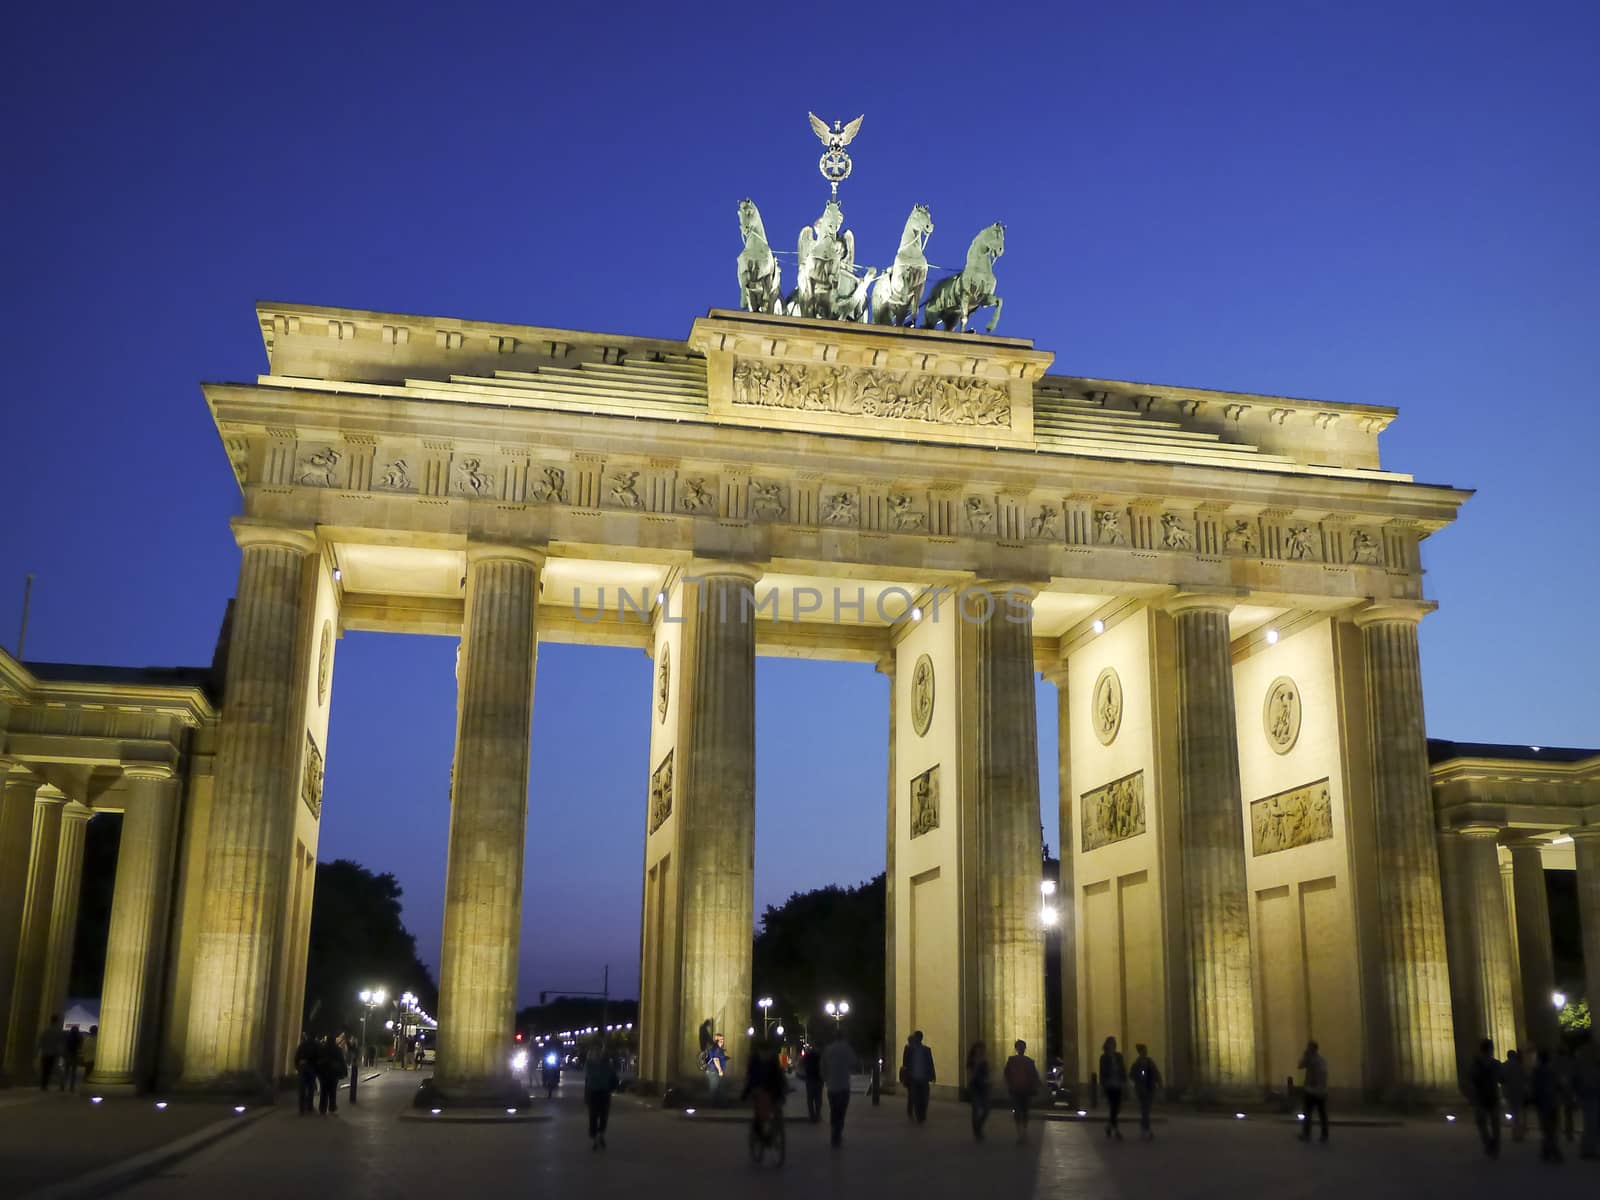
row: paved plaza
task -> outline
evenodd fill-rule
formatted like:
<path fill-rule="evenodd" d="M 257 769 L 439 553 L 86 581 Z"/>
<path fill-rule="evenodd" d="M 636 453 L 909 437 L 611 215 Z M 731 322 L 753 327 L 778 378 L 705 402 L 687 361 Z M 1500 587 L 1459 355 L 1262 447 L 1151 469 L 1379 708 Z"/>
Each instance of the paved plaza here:
<path fill-rule="evenodd" d="M 1600 1164 L 1577 1160 L 1574 1147 L 1563 1167 L 1540 1164 L 1535 1141 L 1507 1146 L 1500 1162 L 1485 1162 L 1467 1120 L 1336 1126 L 1330 1146 L 1302 1146 L 1283 1118 L 1175 1115 L 1160 1123 L 1154 1144 L 1106 1142 L 1097 1123 L 1039 1121 L 1027 1147 L 1014 1144 L 1009 1114 L 996 1112 L 985 1144 L 972 1142 L 963 1106 L 934 1104 L 926 1128 L 911 1127 L 893 1096 L 875 1110 L 864 1096 L 854 1096 L 844 1147 L 831 1151 L 825 1129 L 793 1118 L 804 1109 L 802 1097 L 790 1098 L 789 1160 L 782 1169 L 749 1163 L 741 1124 L 731 1114 L 682 1116 L 625 1095 L 615 1100 L 608 1151 L 590 1150 L 577 1085 L 567 1082 L 556 1102 L 535 1109 L 549 1119 L 510 1125 L 402 1120 L 417 1075 L 386 1072 L 365 1085 L 364 1103 L 329 1117 L 300 1117 L 289 1104 L 182 1159 L 113 1191 L 63 1187 L 62 1145 L 74 1145 L 98 1166 L 113 1128 L 146 1120 L 132 1107 L 97 1112 L 86 1103 L 46 1101 L 0 1107 L 0 1150 L 7 1180 L 29 1180 L 29 1188 L 0 1187 L 5 1195 L 116 1195 L 136 1200 L 176 1197 L 451 1197 L 466 1194 L 713 1196 L 737 1194 L 812 1196 L 1361 1197 L 1502 1196 L 1544 1185 L 1580 1193 L 1600 1182 Z M 42 1176 L 38 1148 L 16 1141 L 22 1113 L 48 1117 L 54 1132 Z M 43 1178 L 54 1176 L 55 1190 L 32 1194 Z"/>

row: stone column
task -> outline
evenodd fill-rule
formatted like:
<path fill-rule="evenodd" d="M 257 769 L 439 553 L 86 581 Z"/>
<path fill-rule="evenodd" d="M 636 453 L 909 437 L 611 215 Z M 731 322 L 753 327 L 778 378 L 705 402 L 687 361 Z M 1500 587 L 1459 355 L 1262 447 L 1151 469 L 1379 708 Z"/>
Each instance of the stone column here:
<path fill-rule="evenodd" d="M 1536 1048 L 1555 1049 L 1559 1042 L 1559 1022 L 1551 998 L 1555 988 L 1554 963 L 1548 904 L 1540 844 L 1531 840 L 1522 840 L 1509 845 L 1512 862 L 1518 944 L 1520 955 L 1523 1007 L 1528 1035 Z"/>
<path fill-rule="evenodd" d="M 316 541 L 310 533 L 238 520 L 233 525 L 242 556 L 227 668 L 203 886 L 206 899 L 198 923 L 182 1082 L 189 1088 L 258 1094 L 272 1091 L 276 1073 L 269 1033 L 276 1027 L 274 969 L 283 925 L 297 805 L 301 803 L 305 692 L 309 655 L 305 642 L 311 593 L 307 573 Z"/>
<path fill-rule="evenodd" d="M 682 866 L 682 998 L 677 1063 L 680 1070 L 691 1069 L 698 1053 L 697 1027 L 709 1018 L 725 1033 L 736 1081 L 747 1066 L 746 1022 L 750 1021 L 753 925 L 755 636 L 754 589 L 761 569 L 745 564 L 697 561 L 688 569 L 683 651 L 686 660 L 687 746 L 680 742 L 681 763 L 675 782 L 682 805 L 678 852 Z"/>
<path fill-rule="evenodd" d="M 1514 982 L 1509 922 L 1501 888 L 1498 854 L 1498 829 L 1493 826 L 1469 826 L 1458 830 L 1462 909 L 1468 925 L 1470 942 L 1466 965 L 1471 971 L 1468 985 L 1476 1027 L 1457 1027 L 1461 1053 L 1468 1059 L 1484 1036 L 1494 1039 L 1497 1057 L 1516 1045 Z M 1458 1014 L 1458 1021 L 1465 1022 L 1467 1014 Z"/>
<path fill-rule="evenodd" d="M 1525 1026 L 1521 984 L 1521 960 L 1517 937 L 1517 929 L 1515 917 L 1515 895 L 1512 866 L 1508 856 L 1499 866 L 1502 897 L 1510 939 L 1513 1009 L 1514 1014 L 1512 1044 L 1516 1042 Z"/>
<path fill-rule="evenodd" d="M 1600 828 L 1591 827 L 1568 830 L 1574 840 L 1577 894 L 1587 997 L 1592 1011 L 1600 1004 Z"/>
<path fill-rule="evenodd" d="M 125 768 L 127 796 L 118 852 L 101 1001 L 100 1031 L 92 1081 L 102 1085 L 143 1085 L 149 1082 L 156 1049 L 171 890 L 178 829 L 179 787 L 169 766 L 152 764 Z"/>
<path fill-rule="evenodd" d="M 1070 1084 L 1082 1083 L 1085 1077 L 1080 1073 L 1079 1048 L 1075 910 L 1077 897 L 1074 873 L 1074 852 L 1077 824 L 1076 806 L 1071 784 L 1070 705 L 1067 664 L 1063 662 L 1045 673 L 1057 690 L 1059 854 L 1060 861 L 1057 900 L 1060 955 L 1063 1075 Z"/>
<path fill-rule="evenodd" d="M 1381 947 L 1390 1077 L 1381 1081 L 1393 1099 L 1454 1089 L 1456 1069 L 1437 844 L 1431 796 L 1416 628 L 1424 610 L 1419 606 L 1374 606 L 1356 616 L 1363 635 L 1369 734 L 1374 777 L 1373 800 Z"/>
<path fill-rule="evenodd" d="M 34 802 L 26 884 L 18 944 L 6 1044 L 6 1069 L 9 1078 L 24 1081 L 35 1069 L 35 1044 L 39 1032 L 50 1013 L 41 1011 L 50 940 L 51 911 L 54 897 L 65 796 L 48 783 L 37 790 Z"/>
<path fill-rule="evenodd" d="M 0 860 L 0 1076 L 4 1075 L 5 1051 L 14 985 L 18 968 L 18 953 L 26 901 L 35 806 L 34 795 L 39 787 L 39 779 L 23 773 L 5 775 L 13 763 L 0 759 Z"/>
<path fill-rule="evenodd" d="M 81 888 L 84 847 L 88 822 L 95 815 L 92 809 L 74 801 L 68 803 L 62 812 L 41 1002 L 41 1014 L 64 1013 L 68 995 Z"/>
<path fill-rule="evenodd" d="M 1044 951 L 1041 909 L 1042 852 L 1039 813 L 1038 757 L 1034 684 L 1031 591 L 1014 584 L 990 583 L 976 594 L 992 612 L 976 626 L 976 825 L 978 833 L 978 1029 L 999 1062 L 1018 1037 L 1041 1056 L 1045 1056 Z"/>
<path fill-rule="evenodd" d="M 888 765 L 885 894 L 885 943 L 884 1040 L 878 1050 L 884 1061 L 884 1072 L 889 1073 L 894 1062 L 894 1050 L 900 1044 L 896 1033 L 897 995 L 896 990 L 897 968 L 895 900 L 897 821 L 896 755 L 898 702 L 894 651 L 891 649 L 880 656 L 875 668 L 888 679 Z"/>
<path fill-rule="evenodd" d="M 507 1038 L 513 1024 L 521 915 L 536 644 L 535 616 L 543 555 L 535 550 L 508 546 L 474 546 L 468 552 L 466 607 L 459 667 L 459 696 L 440 981 L 440 1056 L 434 1083 L 445 1098 L 460 1105 L 502 1103 L 517 1093 L 510 1078 Z"/>
<path fill-rule="evenodd" d="M 1256 1082 L 1252 961 L 1241 790 L 1228 615 L 1234 601 L 1226 596 L 1183 595 L 1168 604 L 1174 619 L 1177 662 L 1178 812 L 1189 985 L 1190 1075 L 1185 1084 L 1198 1099 L 1252 1089 Z"/>

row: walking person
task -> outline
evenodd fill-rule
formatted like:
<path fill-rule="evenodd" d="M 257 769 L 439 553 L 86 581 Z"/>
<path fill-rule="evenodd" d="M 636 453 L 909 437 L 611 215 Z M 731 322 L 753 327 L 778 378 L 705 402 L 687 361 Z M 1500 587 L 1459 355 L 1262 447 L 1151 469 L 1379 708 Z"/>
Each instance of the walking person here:
<path fill-rule="evenodd" d="M 90 1026 L 89 1030 L 83 1041 L 82 1048 L 80 1054 L 82 1065 L 83 1077 L 86 1082 L 93 1071 L 97 1054 L 98 1032 L 98 1024 Z"/>
<path fill-rule="evenodd" d="M 984 1140 L 984 1127 L 991 1111 L 991 1071 L 984 1042 L 980 1041 L 973 1043 L 967 1057 L 967 1084 L 973 1134 L 976 1140 Z"/>
<path fill-rule="evenodd" d="M 1151 1125 L 1151 1109 L 1156 1089 L 1162 1085 L 1162 1077 L 1158 1067 L 1149 1054 L 1145 1044 L 1136 1044 L 1136 1058 L 1130 1069 L 1130 1075 L 1139 1109 L 1140 1140 L 1154 1140 Z"/>
<path fill-rule="evenodd" d="M 317 1071 L 319 1086 L 319 1114 L 326 1115 L 330 1112 L 337 1114 L 338 1108 L 337 1090 L 346 1068 L 343 1052 L 332 1034 L 325 1036 L 317 1050 Z"/>
<path fill-rule="evenodd" d="M 1486 1155 L 1491 1158 L 1498 1158 L 1500 1146 L 1500 1125 L 1501 1103 L 1500 1092 L 1501 1064 L 1493 1057 L 1493 1040 L 1485 1038 L 1479 1044 L 1478 1050 L 1468 1068 L 1468 1092 L 1474 1109 L 1474 1118 Z"/>
<path fill-rule="evenodd" d="M 926 1122 L 931 1084 L 937 1080 L 932 1050 L 925 1044 L 923 1031 L 918 1030 L 913 1033 L 907 1051 L 906 1068 L 911 1112 L 916 1123 L 920 1125 Z"/>
<path fill-rule="evenodd" d="M 823 1081 L 820 1056 L 815 1046 L 808 1043 L 801 1050 L 801 1072 L 806 1092 L 807 1112 L 809 1121 L 814 1124 L 820 1121 L 822 1111 Z"/>
<path fill-rule="evenodd" d="M 343 1048 L 348 1061 L 349 1087 L 349 1103 L 354 1106 L 357 1102 L 359 1079 L 362 1068 L 362 1055 L 355 1039 L 346 1034 Z"/>
<path fill-rule="evenodd" d="M 916 1044 L 913 1036 L 908 1036 L 902 1054 L 902 1061 L 898 1076 L 898 1080 L 906 1095 L 906 1113 L 909 1121 L 915 1119 L 914 1095 L 911 1087 L 910 1070 L 910 1065 L 915 1049 Z"/>
<path fill-rule="evenodd" d="M 1012 1106 L 1019 1144 L 1027 1140 L 1031 1104 L 1034 1096 L 1042 1089 L 1043 1085 L 1034 1060 L 1026 1054 L 1026 1042 L 1020 1039 L 1014 1043 L 1014 1053 L 1007 1061 L 1003 1070 L 1003 1077 Z"/>
<path fill-rule="evenodd" d="M 717 1032 L 711 1042 L 702 1053 L 701 1059 L 707 1082 L 710 1107 L 720 1107 L 725 1103 L 726 1083 L 728 1067 L 728 1058 L 725 1047 L 725 1035 Z"/>
<path fill-rule="evenodd" d="M 1529 1080 L 1529 1090 L 1538 1121 L 1541 1140 L 1540 1156 L 1542 1161 L 1559 1163 L 1564 1160 L 1559 1144 L 1559 1129 L 1564 1096 L 1560 1070 L 1549 1051 L 1542 1047 L 1537 1050 L 1536 1061 Z"/>
<path fill-rule="evenodd" d="M 1302 1088 L 1303 1094 L 1302 1128 L 1299 1137 L 1301 1141 L 1309 1143 L 1311 1134 L 1312 1118 L 1314 1113 L 1320 1117 L 1320 1142 L 1327 1143 L 1329 1134 L 1327 1109 L 1328 1069 L 1326 1061 L 1320 1054 L 1317 1041 L 1309 1041 L 1298 1065 L 1304 1073 Z"/>
<path fill-rule="evenodd" d="M 589 1116 L 589 1133 L 592 1149 L 606 1148 L 606 1133 L 612 1094 L 617 1090 L 619 1080 L 610 1060 L 603 1052 L 603 1047 L 597 1044 L 586 1056 L 584 1078 L 584 1096 Z"/>
<path fill-rule="evenodd" d="M 83 1037 L 79 1024 L 72 1024 L 65 1032 L 63 1042 L 63 1052 L 61 1060 L 61 1075 L 59 1089 L 64 1092 L 70 1090 L 75 1092 L 78 1078 Z"/>
<path fill-rule="evenodd" d="M 46 1091 L 65 1048 L 65 1032 L 61 1027 L 61 1018 L 59 1014 L 52 1014 L 48 1024 L 40 1033 L 37 1040 L 37 1050 L 40 1067 L 40 1091 Z"/>
<path fill-rule="evenodd" d="M 830 1144 L 837 1149 L 840 1145 L 851 1092 L 851 1080 L 856 1064 L 855 1053 L 837 1028 L 834 1039 L 822 1053 L 819 1063 L 820 1079 L 827 1096 L 830 1124 Z"/>
<path fill-rule="evenodd" d="M 1528 1097 L 1528 1074 L 1516 1049 L 1508 1049 L 1501 1071 L 1501 1085 L 1510 1122 L 1511 1141 L 1518 1143 L 1524 1141 L 1526 1130 L 1526 1109 Z"/>
<path fill-rule="evenodd" d="M 1559 1096 L 1562 1134 L 1567 1142 L 1574 1141 L 1578 1102 L 1576 1084 L 1576 1064 L 1572 1049 L 1561 1043 L 1553 1054 L 1552 1063 L 1555 1070 Z"/>
<path fill-rule="evenodd" d="M 305 1115 L 313 1111 L 315 1105 L 318 1074 L 317 1070 L 318 1048 L 316 1042 L 308 1032 L 303 1032 L 294 1060 L 298 1075 L 298 1091 L 299 1113 Z"/>
<path fill-rule="evenodd" d="M 1117 1047 L 1115 1037 L 1108 1036 L 1104 1041 L 1099 1066 L 1099 1082 L 1108 1104 L 1108 1121 L 1105 1132 L 1107 1139 L 1122 1140 L 1122 1134 L 1118 1123 L 1123 1091 L 1127 1077 L 1124 1057 Z"/>

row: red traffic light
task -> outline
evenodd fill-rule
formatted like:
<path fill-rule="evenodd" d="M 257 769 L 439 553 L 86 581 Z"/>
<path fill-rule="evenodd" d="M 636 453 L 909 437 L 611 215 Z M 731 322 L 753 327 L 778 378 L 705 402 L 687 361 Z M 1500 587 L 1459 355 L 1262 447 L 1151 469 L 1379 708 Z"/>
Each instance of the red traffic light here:
<path fill-rule="evenodd" d="M 524 1036 L 521 1032 L 517 1032 L 515 1036 L 515 1041 L 519 1042 L 523 1041 L 523 1036 Z"/>

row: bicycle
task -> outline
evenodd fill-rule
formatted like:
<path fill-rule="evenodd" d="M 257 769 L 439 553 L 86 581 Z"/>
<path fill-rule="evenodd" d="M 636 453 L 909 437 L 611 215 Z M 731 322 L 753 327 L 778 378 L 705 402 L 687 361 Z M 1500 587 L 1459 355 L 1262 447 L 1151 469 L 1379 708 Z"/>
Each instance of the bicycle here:
<path fill-rule="evenodd" d="M 772 1151 L 775 1165 L 781 1167 L 786 1159 L 786 1139 L 781 1104 L 774 1103 L 772 1096 L 763 1090 L 755 1093 L 754 1118 L 749 1134 L 749 1149 L 752 1162 L 760 1165 L 768 1149 Z"/>

